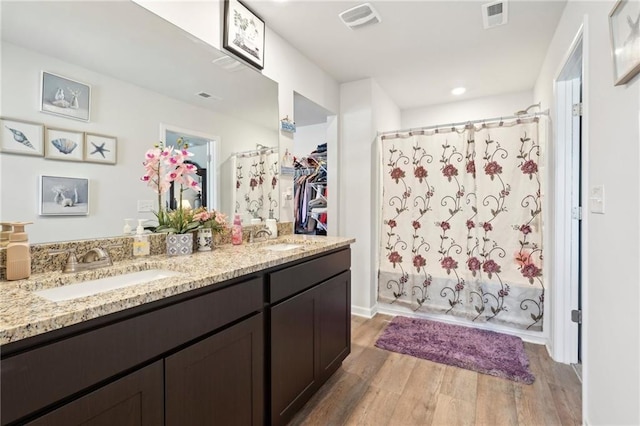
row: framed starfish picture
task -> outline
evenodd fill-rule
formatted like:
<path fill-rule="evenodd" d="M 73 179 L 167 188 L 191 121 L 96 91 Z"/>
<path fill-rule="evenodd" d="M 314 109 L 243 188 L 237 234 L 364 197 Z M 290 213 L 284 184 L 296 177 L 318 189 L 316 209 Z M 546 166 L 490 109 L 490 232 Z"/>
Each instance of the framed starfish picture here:
<path fill-rule="evenodd" d="M 609 22 L 615 86 L 625 84 L 640 72 L 640 2 L 636 1 L 623 0 L 619 0 L 614 7 L 609 15 Z"/>
<path fill-rule="evenodd" d="M 97 134 L 85 133 L 85 156 L 84 160 L 88 162 L 108 164 L 116 164 L 117 160 L 117 138 L 112 136 L 100 135 Z"/>

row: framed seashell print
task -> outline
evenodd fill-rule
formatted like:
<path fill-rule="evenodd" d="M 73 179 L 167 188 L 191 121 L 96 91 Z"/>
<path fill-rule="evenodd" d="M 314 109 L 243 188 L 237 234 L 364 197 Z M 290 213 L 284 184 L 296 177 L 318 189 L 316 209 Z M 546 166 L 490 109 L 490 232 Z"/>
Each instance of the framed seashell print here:
<path fill-rule="evenodd" d="M 117 156 L 117 138 L 112 136 L 101 135 L 89 133 L 86 133 L 84 143 L 85 156 L 84 158 L 86 162 L 109 164 L 116 164 Z"/>
<path fill-rule="evenodd" d="M 39 203 L 40 207 L 39 212 L 40 215 L 89 215 L 89 179 L 85 178 L 56 176 L 41 175 L 40 180 Z"/>
<path fill-rule="evenodd" d="M 41 74 L 40 97 L 40 111 L 69 118 L 88 122 L 90 118 L 91 90 L 90 85 L 48 72 L 42 70 Z"/>
<path fill-rule="evenodd" d="M 0 118 L 0 152 L 17 154 L 38 156 L 42 157 L 44 154 L 44 126 L 43 124 L 7 118 Z"/>
<path fill-rule="evenodd" d="M 83 161 L 84 157 L 84 132 L 51 128 L 46 128 L 45 133 L 45 158 L 57 160 L 76 161 Z"/>

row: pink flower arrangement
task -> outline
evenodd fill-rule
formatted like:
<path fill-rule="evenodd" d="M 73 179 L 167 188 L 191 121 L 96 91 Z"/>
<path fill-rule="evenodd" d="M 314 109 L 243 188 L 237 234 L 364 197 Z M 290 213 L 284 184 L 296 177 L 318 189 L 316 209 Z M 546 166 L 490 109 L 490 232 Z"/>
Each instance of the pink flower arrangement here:
<path fill-rule="evenodd" d="M 200 227 L 207 228 L 211 228 L 214 233 L 221 233 L 228 228 L 228 223 L 226 215 L 218 211 L 214 210 L 208 210 L 204 207 L 200 207 L 194 211 L 193 220 L 199 222 Z"/>
<path fill-rule="evenodd" d="M 158 210 L 156 214 L 158 221 L 157 231 L 184 233 L 196 228 L 192 222 L 192 212 L 186 212 L 180 207 L 175 211 L 168 214 L 162 206 L 162 195 L 168 191 L 172 183 L 180 185 L 178 206 L 182 206 L 182 196 L 185 189 L 190 188 L 196 191 L 200 191 L 199 183 L 192 177 L 196 172 L 196 167 L 185 160 L 194 155 L 188 151 L 188 144 L 180 137 L 176 147 L 167 147 L 161 142 L 145 153 L 145 160 L 143 164 L 146 172 L 141 179 L 158 194 Z"/>

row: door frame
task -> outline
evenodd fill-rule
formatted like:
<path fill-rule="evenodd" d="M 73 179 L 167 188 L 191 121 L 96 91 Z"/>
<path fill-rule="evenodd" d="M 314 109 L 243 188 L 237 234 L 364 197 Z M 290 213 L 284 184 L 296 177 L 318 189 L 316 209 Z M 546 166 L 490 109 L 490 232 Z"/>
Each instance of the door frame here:
<path fill-rule="evenodd" d="M 554 80 L 555 121 L 553 126 L 555 138 L 553 153 L 555 195 L 553 212 L 554 236 L 550 240 L 554 250 L 552 278 L 552 311 L 551 356 L 556 361 L 564 363 L 578 363 L 578 325 L 571 321 L 571 310 L 578 309 L 579 299 L 579 285 L 581 285 L 582 329 L 581 348 L 586 346 L 587 313 L 586 303 L 588 280 L 585 262 L 577 263 L 577 256 L 586 259 L 588 239 L 587 229 L 588 159 L 588 75 L 587 22 L 585 17 L 561 64 Z M 581 57 L 581 65 L 582 111 L 582 121 L 580 127 L 580 135 L 573 135 L 573 117 L 571 111 L 571 96 L 576 84 L 566 72 L 572 66 L 576 66 L 577 57 Z M 573 226 L 572 197 L 572 183 L 573 179 L 579 179 L 581 194 L 582 218 L 577 227 Z M 579 170 L 575 170 L 577 163 L 574 158 L 576 137 L 580 143 L 581 159 L 579 163 Z M 583 364 L 586 364 L 584 357 L 586 351 L 581 350 Z"/>
<path fill-rule="evenodd" d="M 220 210 L 220 168 L 217 161 L 219 154 L 220 137 L 202 132 L 173 125 L 172 124 L 160 123 L 160 136 L 159 140 L 166 144 L 166 132 L 170 131 L 174 133 L 180 133 L 194 136 L 210 141 L 207 148 L 208 158 L 207 165 L 208 191 L 208 195 L 207 205 L 209 209 Z"/>

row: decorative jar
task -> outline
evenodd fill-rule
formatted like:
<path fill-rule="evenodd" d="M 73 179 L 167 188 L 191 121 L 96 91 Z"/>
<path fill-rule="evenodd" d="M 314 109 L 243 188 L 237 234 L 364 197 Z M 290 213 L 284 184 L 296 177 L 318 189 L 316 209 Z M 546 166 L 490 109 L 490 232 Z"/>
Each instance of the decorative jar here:
<path fill-rule="evenodd" d="M 206 251 L 211 251 L 213 242 L 213 233 L 211 227 L 206 227 L 202 228 L 199 228 L 197 232 L 197 250 L 201 252 Z"/>
<path fill-rule="evenodd" d="M 167 234 L 166 238 L 167 250 L 167 255 L 171 256 L 186 255 L 192 254 L 193 250 L 193 233 L 189 232 L 184 234 Z"/>

